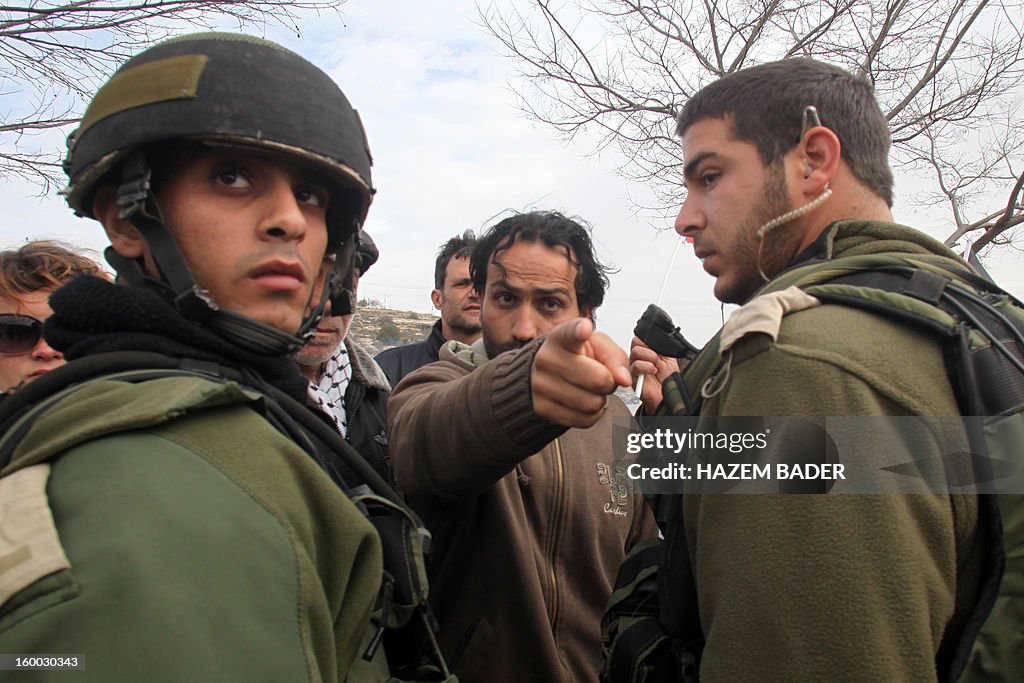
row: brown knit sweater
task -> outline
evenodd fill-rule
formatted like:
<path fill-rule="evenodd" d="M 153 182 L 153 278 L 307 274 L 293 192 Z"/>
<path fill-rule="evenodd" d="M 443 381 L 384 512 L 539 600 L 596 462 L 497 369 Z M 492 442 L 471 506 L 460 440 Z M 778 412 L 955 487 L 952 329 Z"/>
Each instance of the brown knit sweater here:
<path fill-rule="evenodd" d="M 623 403 L 612 396 L 606 416 L 589 430 L 566 429 L 542 420 L 532 412 L 529 383 L 531 363 L 542 339 L 486 363 L 481 346 L 445 345 L 440 360 L 407 376 L 391 397 L 389 427 L 391 451 L 398 482 L 434 534 L 430 598 L 441 626 L 440 644 L 461 682 L 596 681 L 601 664 L 600 619 L 618 569 L 627 551 L 636 541 L 658 533 L 646 505 L 626 488 L 626 478 L 613 475 L 611 417 L 629 415 Z"/>

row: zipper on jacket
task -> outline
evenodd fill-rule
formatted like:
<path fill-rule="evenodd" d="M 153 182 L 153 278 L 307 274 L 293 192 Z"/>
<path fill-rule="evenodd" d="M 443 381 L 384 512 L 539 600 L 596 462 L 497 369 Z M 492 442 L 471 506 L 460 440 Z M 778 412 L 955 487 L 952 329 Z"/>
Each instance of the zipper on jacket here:
<path fill-rule="evenodd" d="M 563 527 L 564 505 L 564 463 L 559 439 L 553 440 L 556 476 L 556 486 L 554 507 L 552 515 L 553 530 L 549 540 L 547 557 L 549 578 L 551 589 L 551 598 L 548 604 L 548 614 L 554 636 L 556 625 L 559 614 L 559 605 L 558 582 L 556 574 L 556 559 L 560 543 L 560 538 Z"/>

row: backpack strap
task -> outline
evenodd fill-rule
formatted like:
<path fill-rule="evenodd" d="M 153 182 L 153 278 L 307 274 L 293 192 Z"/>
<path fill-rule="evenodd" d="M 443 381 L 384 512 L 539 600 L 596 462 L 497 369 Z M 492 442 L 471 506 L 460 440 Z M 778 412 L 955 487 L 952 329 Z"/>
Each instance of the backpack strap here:
<path fill-rule="evenodd" d="M 212 372 L 216 365 L 192 359 L 176 359 L 156 353 L 144 352 L 119 352 L 100 354 L 76 360 L 47 373 L 5 397 L 0 404 L 0 471 L 7 467 L 18 445 L 39 418 L 52 406 L 88 382 L 106 377 L 115 377 L 127 372 L 140 378 L 133 381 L 183 374 L 200 374 L 209 379 L 224 381 Z"/>
<path fill-rule="evenodd" d="M 986 553 L 983 570 L 983 578 L 977 600 L 958 638 L 943 638 L 936 656 L 936 669 L 941 683 L 956 683 L 965 669 L 980 631 L 992 612 L 998 598 L 1006 565 L 1006 556 L 1004 544 L 1004 532 L 998 496 L 990 494 L 978 495 L 978 527 L 983 536 Z"/>

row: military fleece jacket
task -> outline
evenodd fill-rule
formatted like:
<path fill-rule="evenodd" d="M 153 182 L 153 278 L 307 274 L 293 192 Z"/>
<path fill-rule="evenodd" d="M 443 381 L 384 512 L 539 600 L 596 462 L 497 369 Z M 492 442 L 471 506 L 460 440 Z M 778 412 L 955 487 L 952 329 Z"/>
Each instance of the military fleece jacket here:
<path fill-rule="evenodd" d="M 632 495 L 623 472 L 615 473 L 612 457 L 611 417 L 628 417 L 628 410 L 613 396 L 605 416 L 592 428 L 567 430 L 536 417 L 530 399 L 530 368 L 541 339 L 522 348 L 486 362 L 481 341 L 471 347 L 451 341 L 442 348 L 440 361 L 409 374 L 391 397 L 389 423 L 392 458 L 399 484 L 434 534 L 430 598 L 441 626 L 440 645 L 450 665 L 463 683 L 543 681 L 552 683 L 596 681 L 601 662 L 600 619 L 620 563 L 635 541 L 657 534 L 651 515 L 640 497 Z"/>
<path fill-rule="evenodd" d="M 695 575 L 701 624 L 706 641 L 700 673 L 702 682 L 783 681 L 935 681 L 935 655 L 945 636 L 957 634 L 977 594 L 981 562 L 976 498 L 969 495 L 737 495 L 707 494 L 684 497 L 686 539 Z M 730 375 L 722 390 L 703 404 L 701 416 L 812 415 L 960 415 L 943 363 L 942 347 L 934 336 L 876 314 L 837 305 L 821 305 L 785 315 L 776 340 L 765 334 L 748 334 L 733 345 Z M 939 243 L 909 228 L 882 222 L 846 221 L 831 225 L 805 256 L 828 259 L 879 252 L 964 263 Z M 911 462 L 922 454 L 907 451 L 900 462 Z M 864 447 L 870 449 L 874 433 L 864 433 Z"/>
<path fill-rule="evenodd" d="M 96 380 L 58 403 L 29 431 L 0 479 L 0 539 L 17 546 L 0 569 L 0 652 L 81 655 L 86 669 L 70 673 L 76 681 L 344 681 L 364 637 L 381 578 L 380 544 L 371 525 L 308 455 L 267 423 L 256 410 L 260 397 L 234 383 L 221 384 L 197 377 L 173 377 L 133 384 Z M 35 681 L 54 674 L 24 672 L 18 680 Z"/>

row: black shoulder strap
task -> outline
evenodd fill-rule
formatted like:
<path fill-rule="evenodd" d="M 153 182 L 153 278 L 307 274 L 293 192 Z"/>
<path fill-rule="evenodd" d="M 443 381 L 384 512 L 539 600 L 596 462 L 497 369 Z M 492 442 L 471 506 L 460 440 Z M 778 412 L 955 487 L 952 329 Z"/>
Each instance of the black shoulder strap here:
<path fill-rule="evenodd" d="M 978 495 L 978 529 L 984 540 L 985 554 L 981 584 L 977 599 L 958 638 L 943 638 L 935 660 L 940 683 L 956 683 L 967 666 L 976 639 L 994 607 L 999 595 L 1006 562 L 1003 534 L 1002 518 L 996 494 Z"/>
<path fill-rule="evenodd" d="M 1003 297 L 1024 313 L 1024 304 L 994 285 L 980 281 L 985 287 L 980 295 L 933 271 L 906 267 L 884 267 L 842 276 L 823 283 L 808 284 L 807 291 L 826 303 L 835 303 L 863 309 L 928 330 L 946 338 L 947 348 L 955 348 L 955 353 L 947 353 L 947 371 L 963 415 L 995 415 L 1024 403 L 1024 317 L 1014 320 L 992 305 L 992 297 Z M 885 301 L 836 290 L 835 285 L 849 285 L 907 296 L 930 305 L 959 323 L 952 324 Z M 974 331 L 986 338 L 990 345 L 985 351 L 973 352 L 970 347 L 970 335 Z M 951 274 L 961 278 L 962 273 L 951 270 Z M 978 371 L 990 376 L 976 377 Z"/>
<path fill-rule="evenodd" d="M 144 369 L 154 372 L 156 376 L 167 376 L 179 370 L 187 372 L 181 365 L 187 361 L 149 352 L 119 352 L 96 355 L 74 361 L 44 375 L 6 396 L 0 404 L 0 434 L 4 438 L 0 444 L 0 470 L 8 465 L 16 448 L 38 418 L 42 416 L 53 402 L 64 395 L 65 390 L 105 376 L 130 371 Z M 18 422 L 29 413 L 33 414 L 25 421 Z"/>
<path fill-rule="evenodd" d="M 333 429 L 320 419 L 306 406 L 299 403 L 284 392 L 252 375 L 211 362 L 195 359 L 170 357 L 159 353 L 120 351 L 95 355 L 75 360 L 41 377 L 6 397 L 0 405 L 0 470 L 7 465 L 21 440 L 52 403 L 54 398 L 70 388 L 103 378 L 134 382 L 177 375 L 198 375 L 215 382 L 233 381 L 264 394 L 269 400 L 265 403 L 271 423 L 286 433 L 305 450 L 347 491 L 351 488 L 322 455 L 303 430 L 312 434 L 343 462 L 346 468 L 350 470 L 376 494 L 404 506 L 399 496 L 361 456 Z"/>

